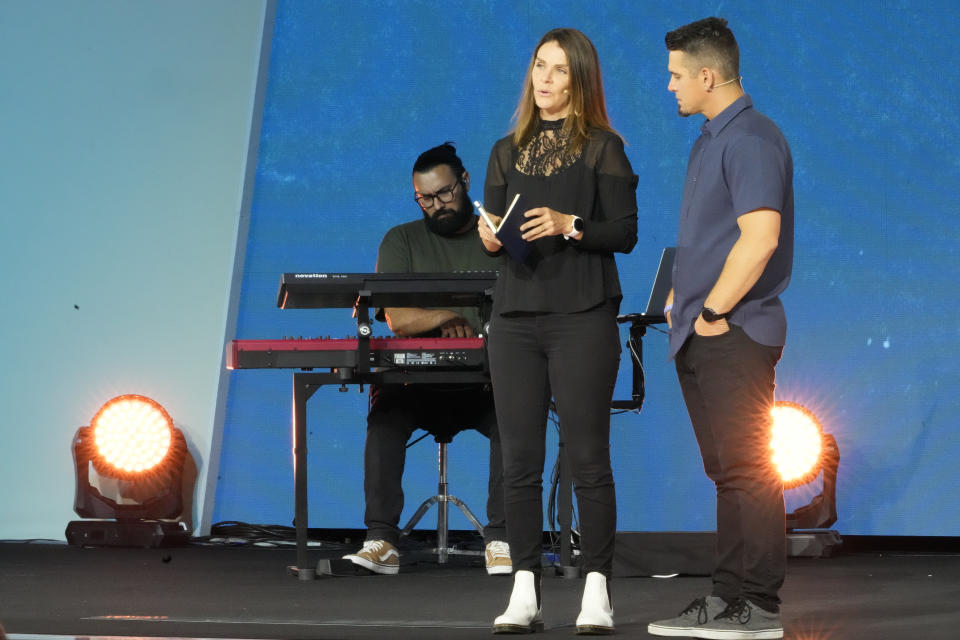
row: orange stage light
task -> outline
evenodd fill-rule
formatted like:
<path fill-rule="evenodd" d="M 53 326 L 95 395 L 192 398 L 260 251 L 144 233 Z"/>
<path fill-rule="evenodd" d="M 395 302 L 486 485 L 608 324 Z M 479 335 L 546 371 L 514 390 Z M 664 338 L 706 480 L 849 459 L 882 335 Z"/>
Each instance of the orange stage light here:
<path fill-rule="evenodd" d="M 130 394 L 113 398 L 101 407 L 88 426 L 79 427 L 73 441 L 76 477 L 75 512 L 82 517 L 99 519 L 94 521 L 72 521 L 65 530 L 68 543 L 82 545 L 141 546 L 165 546 L 185 543 L 189 537 L 183 523 L 175 520 L 183 512 L 182 479 L 187 450 L 185 438 L 164 408 L 157 402 L 145 396 Z"/>
<path fill-rule="evenodd" d="M 94 444 L 97 454 L 94 462 L 106 468 L 100 471 L 106 475 L 130 476 L 152 471 L 164 460 L 170 450 L 173 437 L 173 421 L 161 405 L 149 398 L 137 395 L 124 395 L 111 400 L 100 409 L 91 422 L 94 435 Z"/>
<path fill-rule="evenodd" d="M 830 555 L 840 544 L 839 535 L 833 531 L 813 531 L 805 533 L 799 530 L 823 530 L 837 521 L 836 496 L 836 482 L 839 463 L 839 451 L 835 438 L 826 432 L 814 413 L 800 404 L 786 401 L 777 401 L 771 411 L 773 420 L 770 445 L 772 460 L 782 479 L 785 491 L 812 483 L 822 474 L 822 490 L 806 504 L 786 514 L 786 527 L 790 544 L 789 555 Z"/>
<path fill-rule="evenodd" d="M 771 412 L 773 419 L 771 445 L 773 461 L 776 466 L 787 489 L 803 485 L 814 479 L 819 473 L 823 448 L 823 430 L 821 424 L 813 413 L 799 404 L 785 401 L 777 401 Z"/>

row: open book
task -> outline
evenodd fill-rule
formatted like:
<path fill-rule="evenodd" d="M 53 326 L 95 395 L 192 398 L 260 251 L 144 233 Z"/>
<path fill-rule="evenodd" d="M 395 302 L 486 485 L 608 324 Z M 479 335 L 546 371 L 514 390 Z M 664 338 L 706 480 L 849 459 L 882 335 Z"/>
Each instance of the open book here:
<path fill-rule="evenodd" d="M 510 255 L 519 262 L 524 262 L 529 252 L 529 243 L 522 238 L 521 226 L 526 220 L 522 214 L 530 208 L 522 195 L 517 193 L 500 221 L 499 225 L 495 224 L 490 216 L 485 210 L 479 201 L 475 201 L 474 204 L 479 213 Z"/>

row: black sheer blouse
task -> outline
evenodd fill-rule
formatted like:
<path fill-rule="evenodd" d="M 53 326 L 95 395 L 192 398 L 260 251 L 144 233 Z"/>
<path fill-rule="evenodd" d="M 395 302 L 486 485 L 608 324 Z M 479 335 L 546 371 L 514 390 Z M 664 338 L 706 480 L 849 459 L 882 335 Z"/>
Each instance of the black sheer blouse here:
<path fill-rule="evenodd" d="M 630 253 L 637 240 L 636 176 L 624 152 L 622 140 L 614 133 L 595 129 L 590 131 L 590 137 L 578 154 L 570 154 L 561 121 L 542 121 L 540 131 L 521 149 L 514 148 L 511 135 L 499 140 L 492 149 L 488 165 L 484 193 L 485 209 L 500 216 L 516 193 L 522 193 L 531 207 L 546 206 L 562 213 L 576 215 L 584 220 L 584 230 L 580 241 L 565 239 L 561 234 L 533 241 L 528 258 L 522 264 L 504 253 L 494 299 L 494 311 L 503 314 L 522 312 L 579 312 L 596 306 L 611 298 L 622 298 L 614 252 Z"/>

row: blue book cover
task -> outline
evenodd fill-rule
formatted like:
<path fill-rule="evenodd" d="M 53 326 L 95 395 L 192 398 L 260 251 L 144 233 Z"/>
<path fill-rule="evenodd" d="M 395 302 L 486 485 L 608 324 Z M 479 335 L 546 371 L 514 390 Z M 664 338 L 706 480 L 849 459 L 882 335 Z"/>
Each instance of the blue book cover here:
<path fill-rule="evenodd" d="M 482 208 L 478 206 L 481 214 L 494 232 L 497 238 L 512 257 L 519 262 L 525 261 L 529 252 L 529 242 L 523 239 L 520 228 L 526 220 L 522 214 L 530 208 L 521 194 L 517 193 L 497 227 L 494 225 L 491 219 Z"/>

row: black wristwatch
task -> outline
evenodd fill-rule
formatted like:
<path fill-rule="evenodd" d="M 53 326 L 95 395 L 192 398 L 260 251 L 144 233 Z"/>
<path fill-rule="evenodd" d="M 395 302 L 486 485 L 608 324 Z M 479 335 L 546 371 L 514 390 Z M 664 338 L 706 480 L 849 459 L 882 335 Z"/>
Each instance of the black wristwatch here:
<path fill-rule="evenodd" d="M 714 310 L 708 307 L 704 306 L 701 311 L 701 315 L 706 322 L 711 323 L 724 319 L 729 315 L 729 312 L 725 313 L 718 313 Z"/>
<path fill-rule="evenodd" d="M 563 236 L 565 240 L 575 239 L 575 240 L 579 239 L 579 234 L 581 234 L 583 230 L 584 226 L 583 220 L 577 216 L 573 216 L 572 225 L 572 230 L 570 234 L 564 233 Z M 576 238 L 572 237 L 576 234 Z"/>

